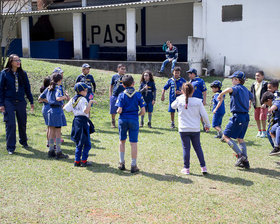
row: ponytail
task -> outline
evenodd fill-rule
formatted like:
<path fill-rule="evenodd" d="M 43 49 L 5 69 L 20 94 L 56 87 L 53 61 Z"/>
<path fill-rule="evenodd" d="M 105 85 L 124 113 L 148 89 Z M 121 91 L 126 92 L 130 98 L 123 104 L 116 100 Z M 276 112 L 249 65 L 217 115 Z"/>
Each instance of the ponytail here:
<path fill-rule="evenodd" d="M 62 75 L 58 73 L 53 73 L 51 77 L 51 80 L 49 88 L 50 91 L 54 91 L 57 84 L 57 81 L 58 83 L 61 79 L 62 81 Z"/>
<path fill-rule="evenodd" d="M 184 83 L 183 86 L 183 92 L 185 96 L 185 102 L 186 100 L 185 109 L 189 108 L 188 107 L 188 98 L 192 95 L 194 88 L 192 84 L 188 82 L 186 83 Z"/>

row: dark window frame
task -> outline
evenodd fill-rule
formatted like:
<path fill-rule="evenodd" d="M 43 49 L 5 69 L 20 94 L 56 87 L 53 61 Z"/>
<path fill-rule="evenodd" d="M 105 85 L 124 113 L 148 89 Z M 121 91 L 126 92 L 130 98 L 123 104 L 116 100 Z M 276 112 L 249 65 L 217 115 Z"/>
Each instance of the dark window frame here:
<path fill-rule="evenodd" d="M 222 22 L 233 22 L 242 21 L 243 19 L 243 5 L 241 4 L 237 4 L 235 5 L 223 5 L 222 8 Z"/>

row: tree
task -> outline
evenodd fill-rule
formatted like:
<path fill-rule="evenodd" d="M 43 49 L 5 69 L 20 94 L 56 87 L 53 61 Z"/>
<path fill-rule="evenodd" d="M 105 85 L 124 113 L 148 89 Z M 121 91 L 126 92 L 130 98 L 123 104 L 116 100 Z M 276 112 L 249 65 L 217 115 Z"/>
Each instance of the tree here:
<path fill-rule="evenodd" d="M 15 32 L 18 24 L 20 20 L 18 13 L 24 11 L 29 11 L 31 8 L 31 0 L 0 0 L 0 42 L 1 46 L 0 51 L 0 71 L 4 68 L 5 60 L 6 62 L 7 54 L 8 50 L 11 43 L 16 37 Z M 2 43 L 5 42 L 4 52 L 2 49 Z"/>

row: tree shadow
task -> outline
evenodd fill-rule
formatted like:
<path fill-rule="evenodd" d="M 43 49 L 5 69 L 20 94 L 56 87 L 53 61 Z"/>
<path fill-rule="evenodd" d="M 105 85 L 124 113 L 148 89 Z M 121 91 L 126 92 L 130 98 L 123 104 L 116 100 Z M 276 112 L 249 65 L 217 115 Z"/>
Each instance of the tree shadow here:
<path fill-rule="evenodd" d="M 252 168 L 248 169 L 244 169 L 246 170 L 242 169 L 241 171 L 248 172 L 256 173 L 267 176 L 268 177 L 274 178 L 278 180 L 280 180 L 280 172 L 276 170 L 274 170 L 263 168 Z"/>
<path fill-rule="evenodd" d="M 149 130 L 145 129 L 141 129 L 143 128 L 139 129 L 139 134 L 140 132 L 143 133 L 151 133 L 158 134 L 162 135 L 164 133 L 150 129 Z"/>

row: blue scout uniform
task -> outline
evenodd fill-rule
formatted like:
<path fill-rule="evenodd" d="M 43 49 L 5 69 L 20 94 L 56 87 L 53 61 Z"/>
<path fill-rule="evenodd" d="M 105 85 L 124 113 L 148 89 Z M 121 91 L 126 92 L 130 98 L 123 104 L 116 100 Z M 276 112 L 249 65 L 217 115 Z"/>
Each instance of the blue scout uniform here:
<path fill-rule="evenodd" d="M 275 123 L 274 117 L 274 113 L 273 111 L 272 115 L 269 115 L 268 120 L 268 125 L 266 135 L 267 133 L 267 137 L 272 147 L 274 147 L 274 144 L 270 134 L 270 131 L 272 127 Z M 274 100 L 279 97 L 280 97 L 280 93 L 279 91 L 275 91 L 274 94 Z"/>
<path fill-rule="evenodd" d="M 88 89 L 88 90 L 86 98 L 88 101 L 88 103 L 91 98 L 92 100 L 96 89 L 96 84 L 94 79 L 92 75 L 91 74 L 83 75 L 85 74 L 81 74 L 77 77 L 76 82 L 76 83 L 81 82 L 85 83 L 86 85 L 87 83 Z"/>
<path fill-rule="evenodd" d="M 244 86 L 240 84 L 239 84 L 232 87 L 233 92 L 229 95 L 231 95 L 230 110 L 231 111 L 233 115 L 231 118 L 224 131 L 224 135 L 228 137 L 235 138 L 243 139 L 245 135 L 249 122 L 249 100 L 253 100 L 253 96 L 251 92 Z"/>
<path fill-rule="evenodd" d="M 217 126 L 221 127 L 223 117 L 225 113 L 225 108 L 224 99 L 221 105 L 217 110 L 215 114 L 213 115 L 212 126 L 212 127 L 216 127 Z M 222 91 L 221 90 L 216 93 L 215 94 L 212 99 L 213 105 L 212 113 L 214 111 L 217 106 L 219 102 L 217 99 L 217 98 Z M 225 98 L 225 95 L 222 97 Z"/>
<path fill-rule="evenodd" d="M 57 101 L 56 98 L 59 97 L 63 96 L 61 89 L 61 87 L 57 86 L 56 85 L 55 90 L 51 91 L 48 88 L 46 94 L 46 98 L 50 106 L 50 108 L 48 111 L 48 126 L 57 127 L 66 126 L 66 119 L 64 113 L 62 109 L 63 103 L 63 101 Z"/>
<path fill-rule="evenodd" d="M 120 115 L 118 123 L 119 125 L 119 130 L 120 140 L 126 140 L 127 136 L 127 131 L 129 131 L 129 138 L 130 142 L 138 142 L 139 124 L 138 117 L 139 107 L 141 108 L 145 106 L 146 105 L 143 98 L 141 93 L 136 91 L 133 87 L 127 87 L 123 92 L 119 94 L 116 104 L 117 107 L 121 107 L 122 108 L 122 112 Z"/>
<path fill-rule="evenodd" d="M 171 77 L 167 82 L 164 87 L 164 90 L 168 90 L 166 89 L 170 88 L 169 99 L 169 107 L 168 112 L 175 112 L 175 110 L 171 108 L 171 103 L 175 100 L 177 96 L 182 95 L 180 94 L 176 94 L 176 90 L 177 90 L 181 91 L 183 83 L 186 83 L 186 79 L 179 77 L 176 81 L 174 77 Z"/>
<path fill-rule="evenodd" d="M 124 91 L 125 88 L 124 87 L 122 84 L 122 79 L 123 75 L 119 75 L 118 73 L 114 75 L 113 76 L 111 80 L 111 85 L 113 85 L 112 95 L 110 99 L 110 114 L 116 114 L 117 109 L 116 104 L 117 99 L 119 94 Z"/>
<path fill-rule="evenodd" d="M 3 69 L 0 74 L 0 106 L 5 106 L 4 120 L 6 127 L 6 146 L 8 151 L 14 152 L 16 147 L 16 124 L 15 115 L 17 118 L 19 133 L 19 141 L 21 145 L 25 146 L 27 145 L 26 126 L 27 119 L 25 95 L 26 95 L 30 103 L 33 104 L 33 97 L 31 91 L 29 82 L 26 72 L 24 72 L 20 76 L 18 72 L 14 73 L 9 69 Z"/>
<path fill-rule="evenodd" d="M 191 84 L 192 84 L 194 88 L 194 92 L 192 97 L 194 97 L 199 98 L 203 100 L 203 92 L 205 92 L 207 90 L 204 80 L 198 77 L 195 78 L 191 80 Z"/>
<path fill-rule="evenodd" d="M 275 143 L 274 147 L 279 147 L 280 143 L 280 98 L 276 98 L 273 102 L 273 106 L 274 104 L 277 108 L 277 110 L 273 111 L 273 115 L 274 123 L 272 127 L 271 128 L 270 133 L 274 134 L 275 135 L 276 135 L 275 139 Z"/>
<path fill-rule="evenodd" d="M 45 121 L 45 124 L 48 125 L 48 111 L 50 108 L 50 107 L 49 103 L 43 102 L 42 111 L 43 117 Z M 46 88 L 40 96 L 40 98 L 45 99 L 46 99 L 46 94 L 48 90 L 48 88 Z"/>
<path fill-rule="evenodd" d="M 156 87 L 154 82 L 148 81 L 148 84 L 145 80 L 144 82 L 141 82 L 139 89 L 143 97 L 146 104 L 145 110 L 147 111 L 145 112 L 153 112 L 153 108 L 152 101 L 155 100 L 156 100 Z M 148 90 L 144 88 L 147 84 L 148 88 Z"/>

